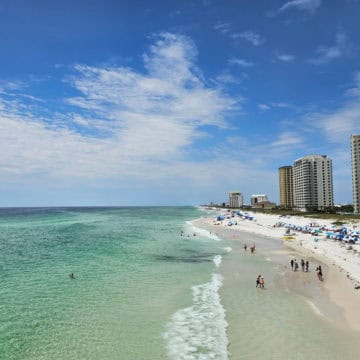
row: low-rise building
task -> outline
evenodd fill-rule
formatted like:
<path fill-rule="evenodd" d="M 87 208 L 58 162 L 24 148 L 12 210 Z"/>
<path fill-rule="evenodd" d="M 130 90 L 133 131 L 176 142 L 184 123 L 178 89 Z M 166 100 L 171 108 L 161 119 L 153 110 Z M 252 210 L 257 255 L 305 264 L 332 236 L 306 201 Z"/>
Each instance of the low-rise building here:
<path fill-rule="evenodd" d="M 255 194 L 251 196 L 251 205 L 253 206 L 258 203 L 261 202 L 269 201 L 268 200 L 268 196 L 265 194 Z"/>
<path fill-rule="evenodd" d="M 258 202 L 253 205 L 252 206 L 253 209 L 272 209 L 276 208 L 277 204 L 273 202 L 267 201 L 262 201 Z"/>

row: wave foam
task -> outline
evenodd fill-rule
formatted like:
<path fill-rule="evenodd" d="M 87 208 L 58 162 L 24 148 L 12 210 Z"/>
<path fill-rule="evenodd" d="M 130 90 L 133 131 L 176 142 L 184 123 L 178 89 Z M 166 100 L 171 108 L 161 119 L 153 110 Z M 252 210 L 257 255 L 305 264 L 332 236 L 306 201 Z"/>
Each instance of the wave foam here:
<path fill-rule="evenodd" d="M 167 342 L 168 356 L 174 360 L 206 360 L 210 359 L 227 360 L 228 356 L 227 348 L 228 342 L 226 334 L 226 329 L 228 325 L 225 319 L 225 311 L 221 304 L 218 291 L 222 285 L 222 276 L 218 274 L 213 274 L 211 282 L 192 287 L 193 297 L 193 306 L 178 311 L 173 315 L 171 320 L 168 324 L 164 336 Z"/>
<path fill-rule="evenodd" d="M 190 233 L 191 232 L 195 233 L 200 236 L 209 238 L 217 241 L 221 241 L 221 239 L 215 234 L 207 230 L 199 228 L 193 225 L 191 221 L 187 221 L 186 223 L 191 227 Z"/>
<path fill-rule="evenodd" d="M 224 250 L 229 253 L 230 252 L 232 251 L 232 248 L 230 247 L 224 247 Z"/>
<path fill-rule="evenodd" d="M 319 316 L 323 316 L 322 312 L 320 310 L 314 303 L 307 299 L 305 299 L 306 302 L 310 307 L 313 311 L 313 312 Z"/>
<path fill-rule="evenodd" d="M 213 262 L 215 263 L 216 267 L 219 267 L 221 264 L 222 260 L 222 256 L 220 255 L 216 255 L 215 257 L 214 255 Z"/>

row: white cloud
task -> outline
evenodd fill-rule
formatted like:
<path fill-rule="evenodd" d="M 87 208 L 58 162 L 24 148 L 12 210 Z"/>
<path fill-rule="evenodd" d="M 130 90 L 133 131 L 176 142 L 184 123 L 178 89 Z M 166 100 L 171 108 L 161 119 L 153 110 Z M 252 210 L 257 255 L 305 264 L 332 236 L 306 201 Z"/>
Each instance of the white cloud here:
<path fill-rule="evenodd" d="M 225 34 L 229 33 L 230 29 L 230 24 L 228 23 L 217 23 L 214 27 L 215 30 L 220 32 L 221 33 L 225 35 Z"/>
<path fill-rule="evenodd" d="M 355 133 L 360 134 L 360 71 L 355 76 L 355 86 L 346 92 L 346 94 L 350 94 L 353 98 L 348 101 L 341 107 L 333 111 L 328 111 L 317 113 L 307 115 L 308 124 L 310 124 L 317 129 L 320 129 L 329 141 L 340 144 L 345 142 L 349 142 L 350 135 Z"/>
<path fill-rule="evenodd" d="M 235 33 L 231 34 L 231 38 L 236 39 L 243 39 L 249 42 L 253 45 L 255 46 L 259 46 L 263 44 L 265 41 L 265 39 L 260 35 L 253 31 L 250 30 L 239 33 Z"/>
<path fill-rule="evenodd" d="M 283 12 L 291 9 L 295 9 L 308 12 L 313 13 L 321 6 L 322 1 L 320 0 L 293 0 L 287 2 L 279 8 L 278 12 Z"/>
<path fill-rule="evenodd" d="M 282 146 L 290 146 L 299 145 L 303 143 L 303 139 L 296 133 L 292 132 L 284 132 L 279 135 L 277 140 L 272 143 L 272 146 L 277 146 L 275 147 Z"/>
<path fill-rule="evenodd" d="M 360 133 L 360 105 L 359 100 L 347 104 L 335 111 L 331 112 L 325 112 L 314 114 L 308 115 L 308 119 L 310 123 L 312 123 L 315 128 L 320 128 L 329 141 L 337 143 L 348 142 L 351 133 Z"/>
<path fill-rule="evenodd" d="M 237 77 L 236 77 L 228 71 L 223 71 L 223 72 L 219 74 L 216 78 L 216 80 L 218 83 L 229 84 L 235 84 L 240 82 L 242 80 Z"/>
<path fill-rule="evenodd" d="M 295 108 L 294 106 L 288 103 L 282 102 L 271 102 L 267 104 L 258 104 L 258 108 L 264 111 L 268 110 L 272 108 L 279 108 L 286 109 Z"/>
<path fill-rule="evenodd" d="M 316 51 L 317 56 L 309 60 L 309 62 L 315 65 L 321 65 L 326 64 L 330 62 L 343 56 L 346 52 L 348 47 L 347 38 L 345 34 L 340 30 L 336 35 L 335 44 L 331 46 L 319 46 Z"/>
<path fill-rule="evenodd" d="M 351 88 L 346 91 L 346 94 L 347 96 L 356 97 L 360 99 L 360 71 L 356 73 L 354 77 L 354 87 Z"/>
<path fill-rule="evenodd" d="M 278 54 L 277 56 L 278 60 L 285 62 L 290 62 L 294 60 L 295 58 L 295 56 L 294 55 L 286 54 Z"/>
<path fill-rule="evenodd" d="M 237 58 L 232 58 L 229 60 L 229 64 L 242 66 L 243 67 L 250 67 L 254 66 L 254 63 L 243 59 Z"/>
<path fill-rule="evenodd" d="M 268 105 L 266 104 L 265 104 L 258 104 L 258 108 L 263 111 L 267 111 L 268 110 L 272 108 Z"/>
<path fill-rule="evenodd" d="M 71 111 L 62 114 L 52 113 L 49 120 L 46 116 L 39 116 L 30 106 L 0 98 L 0 150 L 2 154 L 0 168 L 3 176 L 21 176 L 36 175 L 61 179 L 88 178 L 86 179 L 135 177 L 145 179 L 174 176 L 176 166 L 181 163 L 193 169 L 192 160 L 188 158 L 189 148 L 206 135 L 202 127 L 208 125 L 219 127 L 226 127 L 225 114 L 239 107 L 238 99 L 227 96 L 219 88 L 206 85 L 195 65 L 197 49 L 189 38 L 173 34 L 165 33 L 160 35 L 144 56 L 146 74 L 124 67 L 98 67 L 82 65 L 75 66 L 73 75 L 67 78 L 67 82 L 78 91 L 79 95 L 65 100 L 71 107 Z M 182 175 L 191 178 L 195 172 L 187 171 Z"/>

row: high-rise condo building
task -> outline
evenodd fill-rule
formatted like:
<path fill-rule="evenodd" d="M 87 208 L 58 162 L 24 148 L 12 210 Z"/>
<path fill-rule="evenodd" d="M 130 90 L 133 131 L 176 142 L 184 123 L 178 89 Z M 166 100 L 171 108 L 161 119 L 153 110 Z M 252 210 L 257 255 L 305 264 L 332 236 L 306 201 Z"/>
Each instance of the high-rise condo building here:
<path fill-rule="evenodd" d="M 354 213 L 360 213 L 360 135 L 351 135 L 351 149 L 352 171 L 352 185 L 353 195 Z"/>
<path fill-rule="evenodd" d="M 294 190 L 294 207 L 303 210 L 310 210 L 315 209 L 322 210 L 328 208 L 332 208 L 334 204 L 333 197 L 333 186 L 332 165 L 332 161 L 327 155 L 309 155 L 295 161 L 293 168 Z"/>
<path fill-rule="evenodd" d="M 280 201 L 280 206 L 284 208 L 293 208 L 294 206 L 294 198 L 293 175 L 293 167 L 291 166 L 284 166 L 279 168 L 279 179 Z"/>
<path fill-rule="evenodd" d="M 237 191 L 234 191 L 229 193 L 229 207 L 232 208 L 239 208 L 243 206 L 243 196 L 241 192 Z"/>

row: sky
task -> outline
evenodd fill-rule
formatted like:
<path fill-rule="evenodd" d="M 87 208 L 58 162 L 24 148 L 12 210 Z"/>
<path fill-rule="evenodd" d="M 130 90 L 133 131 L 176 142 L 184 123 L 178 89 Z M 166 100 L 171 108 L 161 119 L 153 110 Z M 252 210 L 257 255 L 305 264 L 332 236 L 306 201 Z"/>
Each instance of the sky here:
<path fill-rule="evenodd" d="M 0 206 L 93 206 L 190 205 L 227 201 L 229 191 L 239 190 L 243 193 L 245 203 L 249 203 L 251 194 L 268 194 L 270 201 L 279 202 L 278 168 L 309 154 L 328 155 L 333 161 L 335 203 L 352 203 L 350 141 L 350 134 L 360 134 L 360 0 L 181 0 L 146 1 L 74 0 L 68 1 L 0 0 Z"/>

